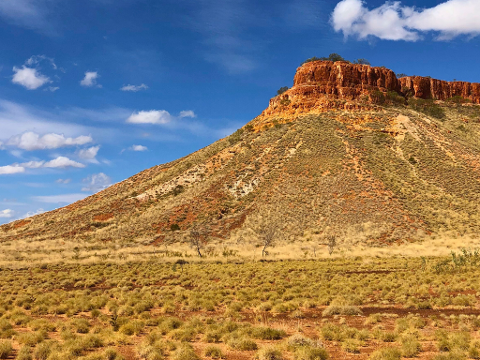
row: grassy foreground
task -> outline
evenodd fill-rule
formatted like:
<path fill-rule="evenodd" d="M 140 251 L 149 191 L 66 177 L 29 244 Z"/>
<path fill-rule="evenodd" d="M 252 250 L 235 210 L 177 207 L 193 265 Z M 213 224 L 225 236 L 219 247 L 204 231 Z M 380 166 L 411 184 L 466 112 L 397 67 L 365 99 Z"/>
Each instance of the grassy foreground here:
<path fill-rule="evenodd" d="M 328 359 L 396 359 L 413 357 L 438 360 L 480 358 L 480 311 L 478 304 L 480 293 L 480 254 L 465 250 L 449 257 L 413 258 L 352 258 L 319 260 L 223 263 L 219 262 L 161 263 L 153 261 L 81 265 L 61 264 L 15 269 L 3 268 L 0 272 L 0 359 L 42 360 L 73 359 L 162 359 L 185 360 L 202 358 L 253 359 L 265 360 L 288 359 L 305 360 Z"/>

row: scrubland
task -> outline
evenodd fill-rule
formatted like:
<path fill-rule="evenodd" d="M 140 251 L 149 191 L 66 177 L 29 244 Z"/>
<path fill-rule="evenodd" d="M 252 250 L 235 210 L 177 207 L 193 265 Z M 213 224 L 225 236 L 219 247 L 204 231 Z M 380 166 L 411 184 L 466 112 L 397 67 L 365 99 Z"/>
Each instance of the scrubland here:
<path fill-rule="evenodd" d="M 314 360 L 319 359 L 388 359 L 415 358 L 436 359 L 480 359 L 480 310 L 478 303 L 480 292 L 480 253 L 463 249 L 447 256 L 406 257 L 342 256 L 340 250 L 330 258 L 307 256 L 300 260 L 264 259 L 255 261 L 232 253 L 221 261 L 215 258 L 200 259 L 185 254 L 177 259 L 158 256 L 140 261 L 112 261 L 97 259 L 97 263 L 81 264 L 61 262 L 0 268 L 0 358 L 29 360 L 100 359 L 171 359 L 175 360 L 204 359 Z"/>

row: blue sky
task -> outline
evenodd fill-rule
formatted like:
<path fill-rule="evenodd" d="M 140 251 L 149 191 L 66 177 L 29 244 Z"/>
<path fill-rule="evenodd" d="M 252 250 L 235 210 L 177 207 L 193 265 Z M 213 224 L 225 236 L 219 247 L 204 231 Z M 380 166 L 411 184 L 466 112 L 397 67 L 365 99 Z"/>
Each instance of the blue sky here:
<path fill-rule="evenodd" d="M 292 84 L 295 69 L 306 58 L 338 53 L 347 59 L 367 58 L 374 66 L 386 66 L 399 73 L 480 82 L 478 63 L 480 56 L 480 0 L 451 0 L 447 1 L 415 0 L 393 3 L 353 0 L 332 1 L 296 0 L 96 0 L 71 1 L 49 0 L 0 0 L 0 224 L 59 207 L 89 195 L 149 167 L 184 156 L 229 134 L 259 114 L 279 87 Z"/>

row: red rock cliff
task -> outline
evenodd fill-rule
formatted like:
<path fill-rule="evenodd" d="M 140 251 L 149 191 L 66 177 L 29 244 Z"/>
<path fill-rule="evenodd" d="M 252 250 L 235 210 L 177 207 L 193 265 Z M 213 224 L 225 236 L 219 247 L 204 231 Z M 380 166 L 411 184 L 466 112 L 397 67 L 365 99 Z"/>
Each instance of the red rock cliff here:
<path fill-rule="evenodd" d="M 460 81 L 450 82 L 424 77 L 417 76 L 415 77 L 404 77 L 399 79 L 403 90 L 411 90 L 415 97 L 420 98 L 429 99 L 446 100 L 455 96 L 459 96 L 466 99 L 470 100 L 475 103 L 480 103 L 480 84 L 478 83 L 458 82 Z"/>
<path fill-rule="evenodd" d="M 316 61 L 305 64 L 298 68 L 294 80 L 294 86 L 284 93 L 271 99 L 269 107 L 261 114 L 259 118 L 274 116 L 292 117 L 307 112 L 320 112 L 335 108 L 349 109 L 364 108 L 369 106 L 370 94 L 374 91 L 380 91 L 384 93 L 392 91 L 402 94 L 409 92 L 418 98 L 444 100 L 451 98 L 458 95 L 475 103 L 480 103 L 480 84 L 463 82 L 449 82 L 422 77 L 406 77 L 398 79 L 393 71 L 383 67 L 373 67 L 366 65 L 351 64 L 347 62 Z M 361 98 L 361 102 L 355 101 Z"/>

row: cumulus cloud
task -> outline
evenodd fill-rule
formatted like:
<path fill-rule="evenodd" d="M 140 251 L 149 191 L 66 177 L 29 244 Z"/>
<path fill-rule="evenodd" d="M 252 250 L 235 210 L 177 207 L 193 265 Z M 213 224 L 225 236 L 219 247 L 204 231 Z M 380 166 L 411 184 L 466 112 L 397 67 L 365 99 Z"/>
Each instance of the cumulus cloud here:
<path fill-rule="evenodd" d="M 66 157 L 61 156 L 54 159 L 45 163 L 42 167 L 49 168 L 64 168 L 71 167 L 80 168 L 84 168 L 85 166 L 84 164 L 77 162 Z"/>
<path fill-rule="evenodd" d="M 191 110 L 181 111 L 178 116 L 172 116 L 168 111 L 164 110 L 152 110 L 150 111 L 142 111 L 136 112 L 130 115 L 126 122 L 136 124 L 166 124 L 176 119 L 189 118 L 195 118 L 196 114 Z"/>
<path fill-rule="evenodd" d="M 165 110 L 152 110 L 150 111 L 141 111 L 134 113 L 127 119 L 127 123 L 142 124 L 166 124 L 170 122 L 173 118 L 169 112 Z"/>
<path fill-rule="evenodd" d="M 99 191 L 103 190 L 108 187 L 112 184 L 112 182 L 111 178 L 107 175 L 103 173 L 97 173 L 99 174 L 94 174 L 84 179 L 83 178 L 83 182 L 87 184 L 82 188 L 82 191 L 90 192 L 95 193 Z"/>
<path fill-rule="evenodd" d="M 138 145 L 134 145 L 130 147 L 129 150 L 134 151 L 140 152 L 145 151 L 149 150 L 148 149 L 146 146 Z"/>
<path fill-rule="evenodd" d="M 119 89 L 123 91 L 137 92 L 141 90 L 145 90 L 149 88 L 148 86 L 144 84 L 138 85 L 132 85 L 128 84 L 130 85 L 126 85 Z"/>
<path fill-rule="evenodd" d="M 25 168 L 36 169 L 44 167 L 45 161 L 30 161 L 25 163 L 20 164 L 20 166 Z"/>
<path fill-rule="evenodd" d="M 25 168 L 21 166 L 17 165 L 8 165 L 6 166 L 1 166 L 0 169 L 0 175 L 16 174 L 25 172 Z"/>
<path fill-rule="evenodd" d="M 66 138 L 63 134 L 50 133 L 42 136 L 33 132 L 28 132 L 14 136 L 7 141 L 7 145 L 17 147 L 21 149 L 29 151 L 51 149 L 55 149 L 68 146 L 84 145 L 92 142 L 93 140 L 91 136 L 79 136 L 75 138 L 70 137 Z"/>
<path fill-rule="evenodd" d="M 85 77 L 81 80 L 80 84 L 85 87 L 101 87 L 101 85 L 97 85 L 97 80 L 99 77 L 99 76 L 98 72 L 87 72 L 89 71 L 85 72 Z"/>
<path fill-rule="evenodd" d="M 57 179 L 55 182 L 59 184 L 69 184 L 71 181 L 71 179 Z"/>
<path fill-rule="evenodd" d="M 196 116 L 196 114 L 191 110 L 184 110 L 186 111 L 181 111 L 179 115 L 180 118 L 195 118 Z"/>
<path fill-rule="evenodd" d="M 96 157 L 100 148 L 100 146 L 95 146 L 88 148 L 79 150 L 78 155 L 81 158 L 87 160 L 94 160 Z"/>
<path fill-rule="evenodd" d="M 55 203 L 53 204 L 64 203 L 69 204 L 85 198 L 86 196 L 87 195 L 81 193 L 78 193 L 74 194 L 65 194 L 61 195 L 43 196 L 37 196 L 33 197 L 33 200 L 44 203 Z"/>
<path fill-rule="evenodd" d="M 23 86 L 29 90 L 34 90 L 42 86 L 47 83 L 50 83 L 51 81 L 48 77 L 41 74 L 37 69 L 24 66 L 21 67 L 23 68 L 13 67 L 14 74 L 12 78 L 12 83 L 17 84 Z"/>
<path fill-rule="evenodd" d="M 13 217 L 15 213 L 14 210 L 10 209 L 0 210 L 0 218 L 11 218 Z"/>
<path fill-rule="evenodd" d="M 23 163 L 17 163 L 10 165 L 0 167 L 0 175 L 14 174 L 23 173 L 28 169 L 51 168 L 63 168 L 72 167 L 79 168 L 83 168 L 86 166 L 83 164 L 62 156 L 61 156 L 49 161 L 31 161 Z"/>
<path fill-rule="evenodd" d="M 30 211 L 23 215 L 21 218 L 27 218 L 44 213 L 46 211 L 42 208 L 40 208 L 35 211 Z"/>
<path fill-rule="evenodd" d="M 403 6 L 400 1 L 388 2 L 370 11 L 362 0 L 342 0 L 337 5 L 332 14 L 332 25 L 337 32 L 342 32 L 346 36 L 356 36 L 360 39 L 365 39 L 372 36 L 387 40 L 396 40 L 415 41 L 420 40 L 424 32 L 436 32 L 439 39 L 446 40 L 461 35 L 476 36 L 480 34 L 480 0 L 450 0 L 433 7 L 424 9 L 417 9 L 413 7 Z"/>

